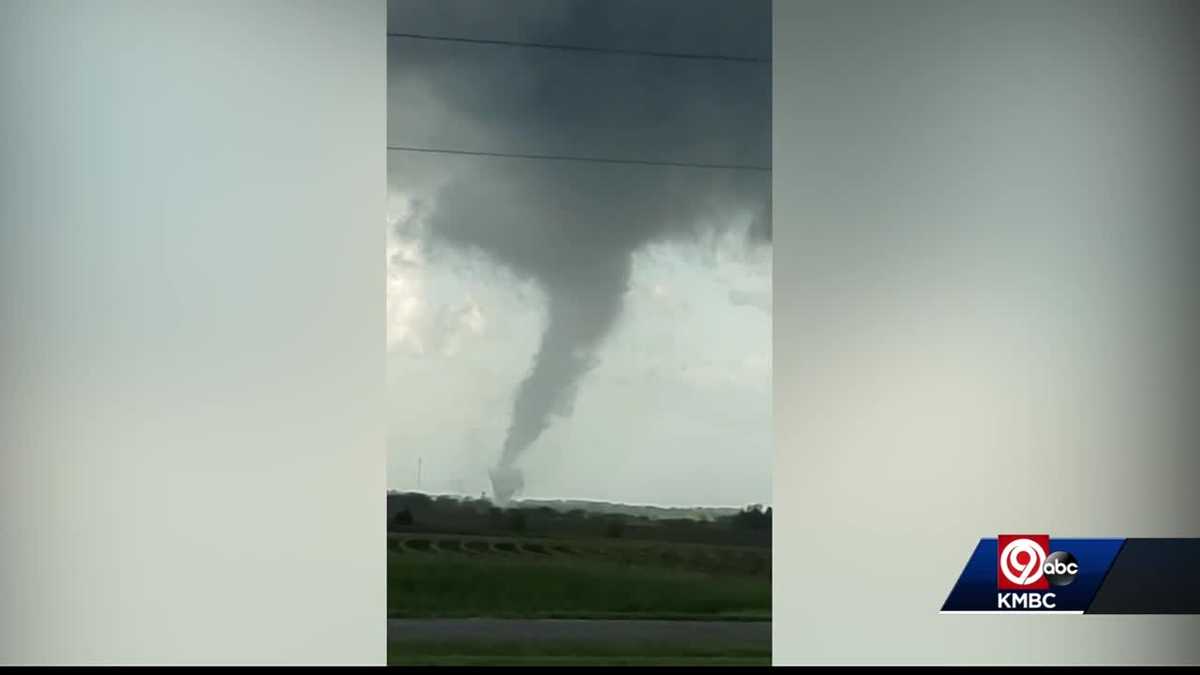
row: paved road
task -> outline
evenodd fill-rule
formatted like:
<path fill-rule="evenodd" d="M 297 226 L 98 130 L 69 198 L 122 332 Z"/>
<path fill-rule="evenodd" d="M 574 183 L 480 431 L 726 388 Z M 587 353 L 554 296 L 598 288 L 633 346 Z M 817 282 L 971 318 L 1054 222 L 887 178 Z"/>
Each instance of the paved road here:
<path fill-rule="evenodd" d="M 607 620 L 535 619 L 481 619 L 388 619 L 388 638 L 390 642 L 421 641 L 452 642 L 522 642 L 610 643 L 619 644 L 644 643 L 717 646 L 770 647 L 772 623 L 740 621 Z"/>

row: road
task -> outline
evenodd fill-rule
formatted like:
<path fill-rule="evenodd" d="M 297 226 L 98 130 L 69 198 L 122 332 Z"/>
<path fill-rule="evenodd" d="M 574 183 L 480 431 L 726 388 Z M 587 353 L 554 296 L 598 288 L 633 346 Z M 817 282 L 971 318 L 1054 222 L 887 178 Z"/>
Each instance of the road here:
<path fill-rule="evenodd" d="M 765 621 L 625 620 L 521 619 L 388 619 L 388 642 L 425 642 L 498 643 L 507 642 L 631 644 L 635 643 L 672 644 L 715 647 L 728 646 L 769 648 L 771 641 L 771 622 Z"/>

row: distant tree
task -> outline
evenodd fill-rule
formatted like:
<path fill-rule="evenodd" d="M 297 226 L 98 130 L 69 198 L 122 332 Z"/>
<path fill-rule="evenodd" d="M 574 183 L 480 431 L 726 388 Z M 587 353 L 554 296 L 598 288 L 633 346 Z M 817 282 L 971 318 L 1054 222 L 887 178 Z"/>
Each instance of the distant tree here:
<path fill-rule="evenodd" d="M 397 512 L 391 517 L 389 524 L 389 529 L 398 529 L 412 525 L 414 521 L 411 511 L 407 507 Z"/>
<path fill-rule="evenodd" d="M 606 523 L 605 532 L 605 536 L 608 538 L 621 538 L 624 533 L 624 522 L 619 519 L 611 519 Z"/>
<path fill-rule="evenodd" d="M 770 529 L 772 512 L 769 507 L 765 509 L 761 504 L 755 504 L 746 507 L 732 517 L 732 523 L 736 529 L 759 530 Z"/>
<path fill-rule="evenodd" d="M 526 514 L 522 511 L 516 510 L 511 513 L 509 522 L 510 528 L 513 532 L 520 533 L 525 533 L 527 526 Z"/>
<path fill-rule="evenodd" d="M 489 527 L 494 530 L 504 529 L 507 524 L 507 520 L 505 516 L 505 510 L 498 507 L 490 506 L 487 511 Z"/>

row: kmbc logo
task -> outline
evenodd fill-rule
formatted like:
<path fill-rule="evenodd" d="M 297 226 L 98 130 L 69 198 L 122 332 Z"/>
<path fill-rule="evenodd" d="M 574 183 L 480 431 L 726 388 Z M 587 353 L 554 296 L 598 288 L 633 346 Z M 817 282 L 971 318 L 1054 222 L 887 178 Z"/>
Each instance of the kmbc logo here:
<path fill-rule="evenodd" d="M 942 612 L 1025 613 L 1047 612 L 1077 614 L 1088 610 L 1115 559 L 1122 550 L 1126 540 L 1112 538 L 1092 539 L 1057 537 L 1046 534 L 1000 534 L 980 538 L 942 607 Z"/>
<path fill-rule="evenodd" d="M 1002 535 L 998 535 L 997 588 L 1001 590 L 1046 590 L 1052 586 L 1064 586 L 1073 582 L 1080 569 L 1073 554 L 1064 551 L 1050 552 L 1050 539 L 1048 534 L 1030 535 Z"/>

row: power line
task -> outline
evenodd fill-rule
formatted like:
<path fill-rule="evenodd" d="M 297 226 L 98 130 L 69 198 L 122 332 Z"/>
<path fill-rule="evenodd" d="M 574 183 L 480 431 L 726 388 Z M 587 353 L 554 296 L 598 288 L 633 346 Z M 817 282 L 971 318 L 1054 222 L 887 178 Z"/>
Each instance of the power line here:
<path fill-rule="evenodd" d="M 533 48 L 568 51 L 631 55 L 651 57 L 723 61 L 749 63 L 771 63 L 769 58 L 692 53 L 668 52 L 583 46 L 549 43 L 455 37 L 410 33 L 397 33 L 389 32 L 387 37 L 473 44 Z"/>
<path fill-rule="evenodd" d="M 558 155 L 514 153 L 444 149 L 388 145 L 387 150 L 409 152 L 475 156 L 498 157 L 535 160 L 570 161 L 615 164 L 663 166 L 750 171 L 770 172 L 772 167 L 756 165 L 684 162 L 676 161 L 665 161 Z"/>

